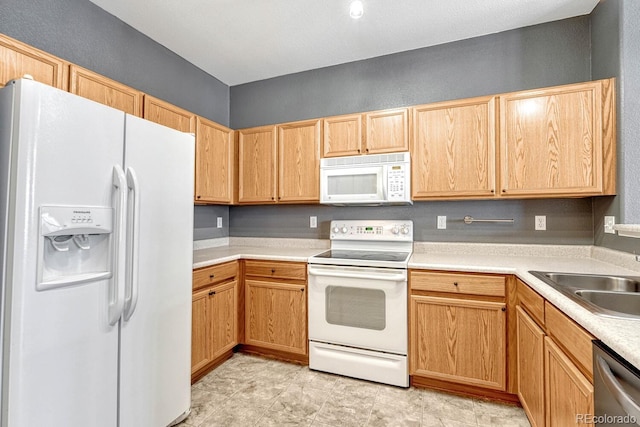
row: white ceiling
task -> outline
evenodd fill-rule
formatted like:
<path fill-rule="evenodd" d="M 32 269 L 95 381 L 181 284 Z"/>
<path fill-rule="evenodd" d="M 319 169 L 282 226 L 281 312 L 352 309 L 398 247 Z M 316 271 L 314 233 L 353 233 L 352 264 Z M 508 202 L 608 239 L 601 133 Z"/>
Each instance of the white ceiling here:
<path fill-rule="evenodd" d="M 474 37 L 590 13 L 600 0 L 364 0 L 364 16 L 358 20 L 350 19 L 348 12 L 349 0 L 90 0 L 97 5 L 230 86 L 298 72 Z"/>

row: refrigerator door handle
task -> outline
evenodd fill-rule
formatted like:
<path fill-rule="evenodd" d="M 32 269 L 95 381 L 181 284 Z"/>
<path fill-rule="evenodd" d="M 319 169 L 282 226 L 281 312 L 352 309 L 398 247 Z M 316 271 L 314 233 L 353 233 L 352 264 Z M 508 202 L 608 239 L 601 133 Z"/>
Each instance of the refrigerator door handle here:
<path fill-rule="evenodd" d="M 129 210 L 128 215 L 129 231 L 127 237 L 128 268 L 126 281 L 125 294 L 124 313 L 123 317 L 125 321 L 129 320 L 133 314 L 137 305 L 138 295 L 139 248 L 140 222 L 140 189 L 138 180 L 135 171 L 131 168 L 127 168 L 126 176 L 129 193 L 132 199 L 128 205 Z"/>
<path fill-rule="evenodd" d="M 123 169 L 119 165 L 115 165 L 113 169 L 113 186 L 115 189 L 116 208 L 115 213 L 116 217 L 113 237 L 114 241 L 114 273 L 111 282 L 109 293 L 108 318 L 109 324 L 113 326 L 117 323 L 122 314 L 124 305 L 125 289 L 124 285 L 126 262 L 126 226 L 125 228 L 126 212 L 127 189 L 126 178 Z"/>

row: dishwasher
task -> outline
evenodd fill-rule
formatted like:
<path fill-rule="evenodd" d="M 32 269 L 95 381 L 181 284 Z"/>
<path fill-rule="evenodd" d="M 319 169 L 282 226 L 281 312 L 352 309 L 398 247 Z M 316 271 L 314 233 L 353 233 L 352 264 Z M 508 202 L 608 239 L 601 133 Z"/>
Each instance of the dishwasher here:
<path fill-rule="evenodd" d="M 640 425 L 640 370 L 629 363 L 600 341 L 593 341 L 594 402 L 595 416 L 594 422 L 596 426 L 631 426 L 636 427 Z"/>

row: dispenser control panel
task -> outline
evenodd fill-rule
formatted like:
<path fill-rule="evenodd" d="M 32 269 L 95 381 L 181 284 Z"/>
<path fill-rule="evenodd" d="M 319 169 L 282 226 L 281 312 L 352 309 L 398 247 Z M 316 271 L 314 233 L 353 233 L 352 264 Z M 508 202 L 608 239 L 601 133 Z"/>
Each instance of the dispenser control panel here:
<path fill-rule="evenodd" d="M 41 234 L 45 236 L 86 234 L 102 234 L 111 233 L 112 229 L 113 215 L 113 209 L 108 207 L 66 206 L 40 206 L 41 230 Z"/>

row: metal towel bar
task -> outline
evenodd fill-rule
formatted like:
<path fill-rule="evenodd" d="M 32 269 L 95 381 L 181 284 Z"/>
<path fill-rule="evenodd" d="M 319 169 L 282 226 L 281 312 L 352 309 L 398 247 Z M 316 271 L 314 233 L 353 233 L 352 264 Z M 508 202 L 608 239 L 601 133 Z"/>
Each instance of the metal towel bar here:
<path fill-rule="evenodd" d="M 498 223 L 513 223 L 515 219 L 474 219 L 473 217 L 466 215 L 463 220 L 466 224 L 471 224 L 475 222 L 479 222 Z"/>

